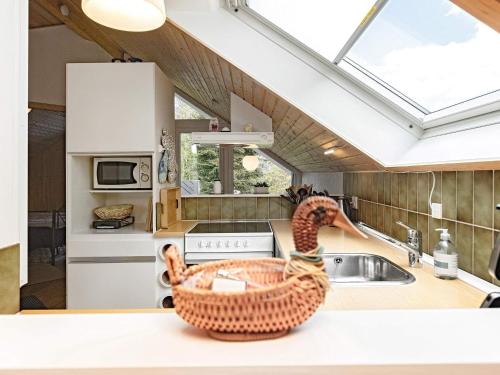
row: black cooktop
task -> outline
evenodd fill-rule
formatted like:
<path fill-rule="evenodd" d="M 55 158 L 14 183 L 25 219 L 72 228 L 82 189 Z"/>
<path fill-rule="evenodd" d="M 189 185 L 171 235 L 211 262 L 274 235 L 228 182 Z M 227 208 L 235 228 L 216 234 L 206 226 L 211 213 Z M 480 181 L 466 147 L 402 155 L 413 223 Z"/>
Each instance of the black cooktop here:
<path fill-rule="evenodd" d="M 188 232 L 192 234 L 217 233 L 271 233 L 272 231 L 270 225 L 268 221 L 235 221 L 231 222 L 221 222 L 199 223 L 192 229 Z"/>

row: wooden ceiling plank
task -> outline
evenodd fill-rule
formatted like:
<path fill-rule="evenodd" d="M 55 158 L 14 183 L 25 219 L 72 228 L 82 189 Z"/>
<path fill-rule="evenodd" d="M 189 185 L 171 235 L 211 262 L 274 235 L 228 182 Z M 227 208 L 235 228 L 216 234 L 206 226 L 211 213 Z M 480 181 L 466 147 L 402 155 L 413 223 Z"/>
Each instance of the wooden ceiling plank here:
<path fill-rule="evenodd" d="M 324 136 L 326 132 L 323 128 L 313 126 L 308 128 L 302 133 L 300 137 L 298 137 L 291 142 L 286 145 L 279 151 L 283 152 L 287 152 L 291 149 L 293 149 L 294 153 L 305 147 L 310 147 L 310 143 L 319 136 Z"/>
<path fill-rule="evenodd" d="M 208 50 L 207 48 L 196 42 L 194 40 L 191 40 L 191 44 L 193 51 L 197 54 L 198 58 L 199 69 L 202 74 L 204 74 L 205 80 L 212 96 L 212 101 L 214 102 L 214 106 L 219 108 L 218 112 L 220 112 L 230 104 L 226 101 L 227 97 L 224 90 L 222 90 L 220 85 L 216 78 L 215 73 L 213 72 L 211 63 L 206 54 Z"/>
<path fill-rule="evenodd" d="M 280 125 L 291 106 L 286 102 L 278 99 L 277 103 L 270 117 L 272 118 L 273 127 L 273 131 L 277 131 L 276 130 Z"/>
<path fill-rule="evenodd" d="M 273 111 L 276 105 L 278 99 L 277 98 L 272 92 L 264 88 L 265 90 L 263 105 L 262 111 L 267 115 L 271 117 Z"/>
<path fill-rule="evenodd" d="M 205 72 L 208 76 L 213 88 L 215 88 L 217 98 L 215 98 L 219 103 L 222 108 L 227 108 L 228 104 L 229 106 L 228 96 L 224 86 L 225 85 L 221 85 L 222 81 L 219 80 L 207 55 L 208 50 L 203 46 L 199 51 L 205 70 Z"/>
<path fill-rule="evenodd" d="M 223 59 L 217 56 L 217 60 L 220 67 L 223 79 L 225 86 L 228 91 L 228 92 L 235 93 L 235 91 L 232 80 L 229 64 Z"/>
<path fill-rule="evenodd" d="M 244 94 L 243 99 L 248 103 L 255 107 L 253 100 L 253 82 L 247 74 L 242 74 L 242 78 L 243 96 Z"/>
<path fill-rule="evenodd" d="M 284 146 L 292 141 L 305 131 L 310 124 L 308 117 L 301 115 L 297 121 L 291 126 L 287 129 L 283 129 L 282 133 L 279 136 L 277 144 L 277 149 L 283 148 Z"/>
<path fill-rule="evenodd" d="M 342 147 L 342 143 L 338 138 L 334 137 L 321 142 L 318 144 L 310 144 L 313 142 L 308 142 L 308 148 L 314 149 L 318 154 L 320 154 L 324 155 L 324 151 L 328 148 L 335 147 Z M 304 152 L 306 152 L 303 148 L 296 150 L 295 155 L 299 156 Z M 327 144 L 331 144 L 331 146 L 325 147 L 325 145 L 329 145 Z"/>
<path fill-rule="evenodd" d="M 185 44 L 187 49 L 186 51 L 190 56 L 193 62 L 191 66 L 195 69 L 194 70 L 199 77 L 199 80 L 202 85 L 202 88 L 205 92 L 205 96 L 207 96 L 212 103 L 211 106 L 217 108 L 217 103 L 213 101 L 215 100 L 213 93 L 215 93 L 214 89 L 208 87 L 212 84 L 207 78 L 206 74 L 204 74 L 204 68 L 199 56 L 196 50 L 196 48 L 191 37 L 186 35 L 181 38 L 185 41 Z"/>
<path fill-rule="evenodd" d="M 33 0 L 29 0 L 29 24 L 30 28 L 51 26 L 63 24 L 64 23 L 54 16 Z"/>
<path fill-rule="evenodd" d="M 281 122 L 275 131 L 275 132 L 279 134 L 279 137 L 283 137 L 294 125 L 300 118 L 302 114 L 302 112 L 301 112 L 294 107 L 289 107 L 289 109 Z"/>
<path fill-rule="evenodd" d="M 234 93 L 240 97 L 241 98 L 245 97 L 244 96 L 242 84 L 242 75 L 239 69 L 235 68 L 235 67 L 230 65 L 230 71 L 233 85 Z"/>
<path fill-rule="evenodd" d="M 254 82 L 253 91 L 253 101 L 255 108 L 259 109 L 260 111 L 264 112 L 264 103 L 266 99 L 267 90 L 265 90 L 263 86 L 256 82 Z"/>
<path fill-rule="evenodd" d="M 214 73 L 224 100 L 227 109 L 230 104 L 230 96 L 228 88 L 226 87 L 226 83 L 224 79 L 219 61 L 216 54 L 210 52 L 212 51 L 207 51 L 207 56 L 210 62 L 211 68 Z"/>
<path fill-rule="evenodd" d="M 210 97 L 207 94 L 204 88 L 203 84 L 203 80 L 198 73 L 193 65 L 193 59 L 190 52 L 186 42 L 182 34 L 173 32 L 175 30 L 172 30 L 173 40 L 174 39 L 177 46 L 177 50 L 182 60 L 182 64 L 186 67 L 186 69 L 194 79 L 196 83 L 195 90 L 193 93 L 190 93 L 192 97 L 199 101 L 207 107 L 216 111 L 213 107 L 213 104 Z"/>
<path fill-rule="evenodd" d="M 489 26 L 495 30 L 500 33 L 500 0 L 451 0 L 453 3 L 483 23 Z"/>
<path fill-rule="evenodd" d="M 171 48 L 169 48 L 167 53 L 170 58 L 169 61 L 170 65 L 174 65 L 179 72 L 180 76 L 176 77 L 180 80 L 187 80 L 189 83 L 189 90 L 184 90 L 193 98 L 194 98 L 201 103 L 206 103 L 206 99 L 199 95 L 196 88 L 200 85 L 197 79 L 190 68 L 189 63 L 181 52 L 182 48 L 178 39 L 179 34 L 172 25 L 168 24 L 168 23 L 161 28 L 163 33 L 167 36 L 167 39 Z"/>

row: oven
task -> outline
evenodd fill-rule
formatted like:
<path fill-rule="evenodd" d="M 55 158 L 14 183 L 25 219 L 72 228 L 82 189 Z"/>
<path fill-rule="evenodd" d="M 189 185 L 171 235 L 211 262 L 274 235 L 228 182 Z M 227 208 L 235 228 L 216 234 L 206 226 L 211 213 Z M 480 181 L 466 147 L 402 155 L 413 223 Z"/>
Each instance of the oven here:
<path fill-rule="evenodd" d="M 244 259 L 266 257 L 270 257 L 274 256 L 274 237 L 269 221 L 236 221 L 224 222 L 205 222 L 199 223 L 185 235 L 185 249 L 184 258 L 187 266 L 212 261 L 230 259 Z"/>

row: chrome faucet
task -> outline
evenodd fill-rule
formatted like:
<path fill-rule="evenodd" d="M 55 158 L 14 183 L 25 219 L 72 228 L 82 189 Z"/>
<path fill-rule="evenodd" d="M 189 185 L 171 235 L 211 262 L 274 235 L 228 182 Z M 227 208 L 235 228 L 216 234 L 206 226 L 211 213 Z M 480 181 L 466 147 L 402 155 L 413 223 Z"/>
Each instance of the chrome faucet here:
<path fill-rule="evenodd" d="M 419 268 L 423 266 L 422 259 L 423 254 L 422 247 L 422 235 L 421 231 L 414 229 L 400 221 L 398 221 L 395 223 L 401 226 L 407 230 L 407 238 L 406 245 L 408 252 L 409 266 L 412 267 Z"/>

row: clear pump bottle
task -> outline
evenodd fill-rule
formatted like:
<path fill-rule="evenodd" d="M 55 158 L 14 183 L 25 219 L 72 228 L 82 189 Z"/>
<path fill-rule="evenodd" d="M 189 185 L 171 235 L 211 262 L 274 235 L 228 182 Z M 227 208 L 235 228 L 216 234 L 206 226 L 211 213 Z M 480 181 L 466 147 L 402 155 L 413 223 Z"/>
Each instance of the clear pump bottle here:
<path fill-rule="evenodd" d="M 458 263 L 458 254 L 455 247 L 451 241 L 451 237 L 447 229 L 440 228 L 435 230 L 441 232 L 440 239 L 433 252 L 434 262 L 434 274 L 437 278 L 446 279 L 457 279 Z"/>

